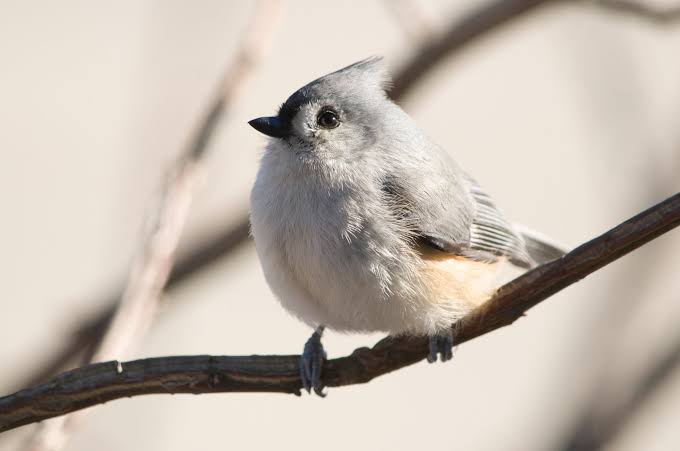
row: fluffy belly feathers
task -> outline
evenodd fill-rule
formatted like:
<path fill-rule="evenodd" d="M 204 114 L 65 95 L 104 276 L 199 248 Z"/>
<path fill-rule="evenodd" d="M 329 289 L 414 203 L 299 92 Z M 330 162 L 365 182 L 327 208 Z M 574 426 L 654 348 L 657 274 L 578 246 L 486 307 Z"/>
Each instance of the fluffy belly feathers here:
<path fill-rule="evenodd" d="M 333 330 L 373 332 L 379 331 L 395 334 L 403 333 L 433 335 L 449 327 L 473 308 L 488 299 L 492 291 L 497 266 L 474 261 L 426 247 L 412 249 L 405 240 L 400 253 L 394 250 L 387 251 L 378 243 L 371 243 L 357 238 L 353 241 L 342 236 L 334 236 L 302 226 L 275 230 L 275 225 L 263 223 L 255 213 L 251 225 L 257 249 L 267 281 L 284 308 L 311 326 L 325 325 Z"/>
<path fill-rule="evenodd" d="M 355 331 L 421 334 L 433 335 L 447 328 L 488 297 L 493 286 L 494 268 L 490 265 L 470 261 L 427 247 L 415 247 L 403 229 L 391 219 L 389 210 L 381 211 L 381 202 L 371 202 L 372 209 L 354 200 L 356 196 L 341 191 L 335 192 L 314 174 L 295 174 L 290 165 L 289 152 L 266 153 L 251 196 L 251 228 L 266 280 L 284 308 L 311 326 L 324 325 L 339 331 Z M 370 184 L 351 188 L 363 195 L 376 200 L 380 195 Z"/>

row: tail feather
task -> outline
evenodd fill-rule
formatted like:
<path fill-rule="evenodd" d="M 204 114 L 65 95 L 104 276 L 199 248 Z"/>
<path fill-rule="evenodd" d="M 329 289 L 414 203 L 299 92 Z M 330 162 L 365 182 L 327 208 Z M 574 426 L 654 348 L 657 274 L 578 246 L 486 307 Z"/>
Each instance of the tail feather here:
<path fill-rule="evenodd" d="M 525 246 L 527 251 L 534 262 L 539 265 L 559 258 L 568 252 L 567 248 L 551 239 L 522 225 L 515 225 L 515 229 L 519 232 L 525 242 Z"/>

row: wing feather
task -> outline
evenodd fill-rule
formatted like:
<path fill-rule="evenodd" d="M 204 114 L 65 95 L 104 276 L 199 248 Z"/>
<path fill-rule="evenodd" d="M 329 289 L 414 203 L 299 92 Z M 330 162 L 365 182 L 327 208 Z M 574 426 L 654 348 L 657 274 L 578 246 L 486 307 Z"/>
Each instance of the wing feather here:
<path fill-rule="evenodd" d="M 501 258 L 508 258 L 513 264 L 528 268 L 535 265 L 526 248 L 525 242 L 519 232 L 507 221 L 490 196 L 469 176 L 465 175 L 465 180 L 461 187 L 468 190 L 471 201 L 470 206 L 473 211 L 467 226 L 467 233 L 458 233 L 455 237 L 448 233 L 447 225 L 445 221 L 433 226 L 433 222 L 423 223 L 417 215 L 418 209 L 413 198 L 394 178 L 384 183 L 383 191 L 390 205 L 399 205 L 400 209 L 394 217 L 407 222 L 412 231 L 421 241 L 438 250 L 484 262 L 494 262 Z M 443 219 L 448 218 L 455 209 L 451 207 L 450 211 L 441 211 L 439 217 Z M 420 202 L 427 201 L 421 197 Z M 430 212 L 433 206 L 428 205 Z"/>
<path fill-rule="evenodd" d="M 524 240 L 511 224 L 507 221 L 490 196 L 480 187 L 478 183 L 468 176 L 467 179 L 470 192 L 475 202 L 476 210 L 470 228 L 470 248 L 486 252 L 501 257 L 507 257 L 513 263 L 523 267 L 530 267 L 534 264 L 526 249 Z"/>

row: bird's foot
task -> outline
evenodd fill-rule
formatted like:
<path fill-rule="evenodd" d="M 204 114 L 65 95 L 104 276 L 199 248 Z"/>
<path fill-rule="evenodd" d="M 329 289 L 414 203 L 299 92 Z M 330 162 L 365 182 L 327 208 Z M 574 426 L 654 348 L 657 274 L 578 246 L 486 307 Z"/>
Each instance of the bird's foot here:
<path fill-rule="evenodd" d="M 452 327 L 441 333 L 429 337 L 429 349 L 430 351 L 427 359 L 429 363 L 437 362 L 438 354 L 442 362 L 445 362 L 452 359 L 454 348 L 454 332 Z"/>
<path fill-rule="evenodd" d="M 324 326 L 319 326 L 305 344 L 303 353 L 300 360 L 300 374 L 304 389 L 309 393 L 312 388 L 318 396 L 325 397 L 326 395 L 323 391 L 324 386 L 321 380 L 321 375 L 323 364 L 327 356 L 325 351 L 321 342 L 321 337 L 324 330 Z"/>

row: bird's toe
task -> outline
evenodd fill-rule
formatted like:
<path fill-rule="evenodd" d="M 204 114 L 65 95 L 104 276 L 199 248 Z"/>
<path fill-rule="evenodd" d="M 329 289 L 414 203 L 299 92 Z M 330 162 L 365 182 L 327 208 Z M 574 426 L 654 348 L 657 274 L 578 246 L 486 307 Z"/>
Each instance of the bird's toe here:
<path fill-rule="evenodd" d="M 322 326 L 316 330 L 305 344 L 303 353 L 300 360 L 300 374 L 304 388 L 308 393 L 313 389 L 316 394 L 324 398 L 327 395 L 323 392 L 324 386 L 321 378 L 323 365 L 327 357 L 326 353 L 321 342 L 321 337 L 323 330 Z"/>

